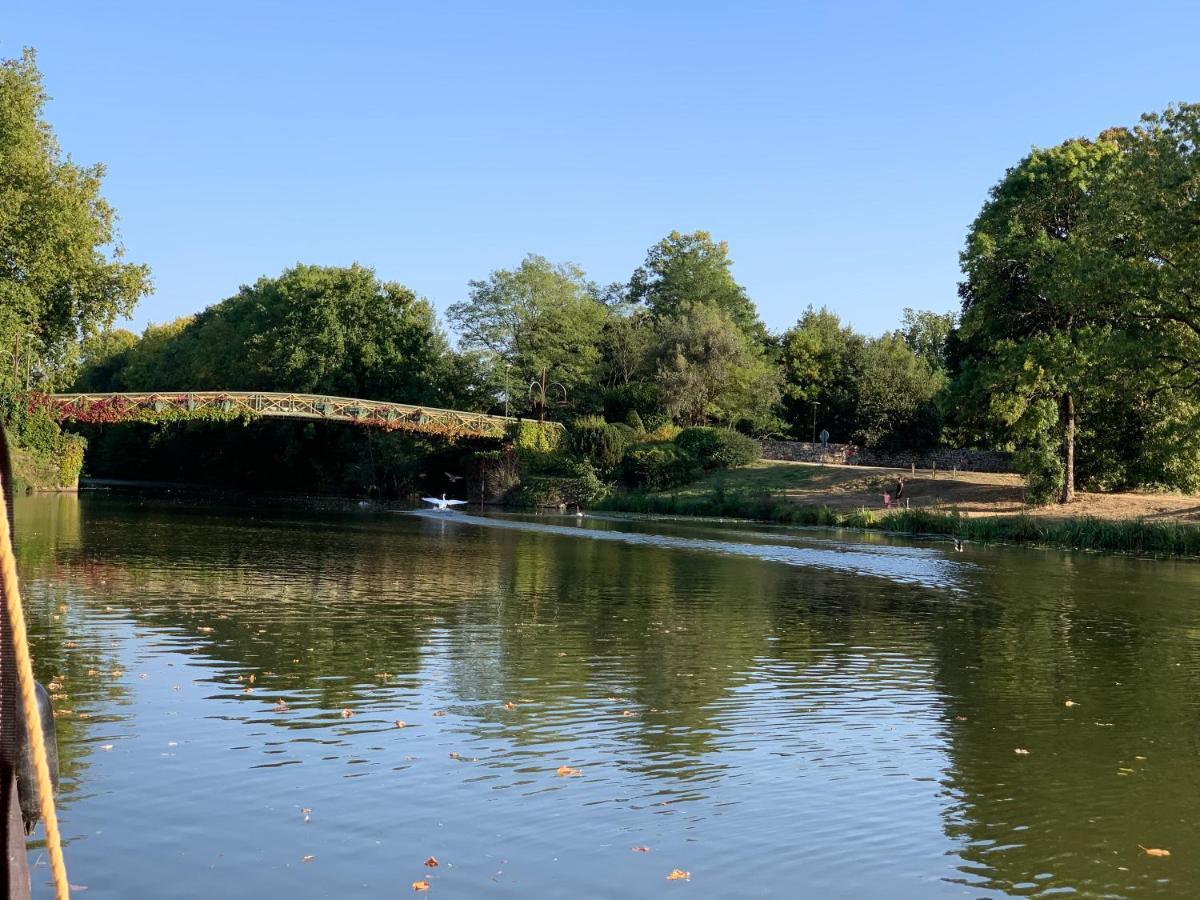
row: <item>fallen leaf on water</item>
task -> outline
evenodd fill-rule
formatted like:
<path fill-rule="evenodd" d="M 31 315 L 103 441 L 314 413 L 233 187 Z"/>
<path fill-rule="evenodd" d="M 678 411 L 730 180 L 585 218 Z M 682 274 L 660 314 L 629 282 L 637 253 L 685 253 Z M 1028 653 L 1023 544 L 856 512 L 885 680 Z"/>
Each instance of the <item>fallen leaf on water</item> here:
<path fill-rule="evenodd" d="M 968 721 L 968 717 L 964 716 L 957 715 L 954 717 L 955 721 L 963 722 Z"/>
<path fill-rule="evenodd" d="M 347 708 L 341 710 L 341 717 L 347 719 L 353 716 L 354 712 Z"/>
<path fill-rule="evenodd" d="M 90 677 L 94 677 L 100 674 L 98 670 L 94 669 L 90 669 L 85 673 Z"/>
<path fill-rule="evenodd" d="M 440 864 L 436 857 L 431 856 L 426 859 L 424 864 L 428 867 L 435 868 L 439 866 Z"/>
<path fill-rule="evenodd" d="M 1074 701 L 1070 699 L 1066 699 L 1064 705 L 1065 707 L 1070 708 L 1080 705 Z"/>
<path fill-rule="evenodd" d="M 64 648 L 75 648 L 77 645 L 75 641 L 66 641 L 62 644 Z"/>
<path fill-rule="evenodd" d="M 1138 845 L 1140 849 L 1142 849 L 1146 855 L 1156 857 L 1169 857 L 1171 854 L 1169 850 L 1158 848 L 1149 848 Z"/>
<path fill-rule="evenodd" d="M 284 700 L 279 699 L 274 706 L 274 711 L 281 712 L 288 711 L 289 707 Z"/>
<path fill-rule="evenodd" d="M 558 777 L 577 777 L 582 776 L 582 771 L 576 768 L 564 765 L 556 769 Z"/>
<path fill-rule="evenodd" d="M 305 807 L 301 809 L 302 814 L 306 814 L 311 813 L 312 809 L 310 808 Z"/>
<path fill-rule="evenodd" d="M 431 714 L 435 717 L 442 717 L 446 715 L 447 714 L 443 711 L 436 711 Z"/>
<path fill-rule="evenodd" d="M 667 880 L 690 880 L 690 872 L 678 869 L 673 869 L 667 877 Z"/>
<path fill-rule="evenodd" d="M 254 692 L 254 688 L 248 686 L 242 690 L 244 694 L 250 694 Z"/>
<path fill-rule="evenodd" d="M 307 863 L 311 862 L 315 859 L 315 855 L 305 855 L 302 860 L 302 862 Z"/>
<path fill-rule="evenodd" d="M 625 710 L 621 713 L 623 717 L 632 717 L 636 715 L 634 711 L 630 710 Z"/>
<path fill-rule="evenodd" d="M 256 675 L 252 673 L 248 676 L 248 680 L 251 684 L 255 683 L 256 679 Z"/>
<path fill-rule="evenodd" d="M 1134 757 L 1136 760 L 1143 761 L 1147 759 L 1147 757 L 1145 756 L 1139 755 Z"/>
<path fill-rule="evenodd" d="M 503 704 L 503 708 L 510 711 L 515 709 L 516 705 L 510 701 Z"/>
<path fill-rule="evenodd" d="M 430 886 L 429 882 L 425 880 L 421 880 L 412 882 L 412 889 L 415 891 L 420 892 L 429 890 Z"/>
<path fill-rule="evenodd" d="M 405 728 L 407 724 L 404 720 L 396 720 L 394 724 L 395 728 Z"/>
<path fill-rule="evenodd" d="M 111 676 L 115 678 L 119 678 L 123 676 L 124 673 L 123 670 L 115 669 L 111 671 Z"/>
<path fill-rule="evenodd" d="M 1030 751 L 1024 748 L 1015 748 L 1014 753 L 1018 755 L 1029 755 Z"/>
<path fill-rule="evenodd" d="M 646 853 L 650 852 L 650 848 L 646 846 L 636 846 L 631 848 L 632 852 L 642 853 Z"/>
<path fill-rule="evenodd" d="M 459 753 L 453 751 L 449 753 L 449 758 L 456 760 L 461 758 Z"/>

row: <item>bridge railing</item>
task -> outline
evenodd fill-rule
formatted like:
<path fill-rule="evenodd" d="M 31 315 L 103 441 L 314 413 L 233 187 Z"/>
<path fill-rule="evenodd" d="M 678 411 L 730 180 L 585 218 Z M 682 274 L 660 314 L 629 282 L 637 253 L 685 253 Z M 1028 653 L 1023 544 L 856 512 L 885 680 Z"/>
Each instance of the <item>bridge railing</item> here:
<path fill-rule="evenodd" d="M 383 401 L 312 394 L 249 391 L 65 393 L 45 395 L 45 402 L 59 421 L 71 420 L 89 422 L 150 421 L 210 413 L 231 417 L 240 415 L 342 421 L 391 430 L 408 430 L 454 437 L 502 437 L 517 418 Z M 562 429 L 557 423 L 546 423 L 547 427 Z"/>

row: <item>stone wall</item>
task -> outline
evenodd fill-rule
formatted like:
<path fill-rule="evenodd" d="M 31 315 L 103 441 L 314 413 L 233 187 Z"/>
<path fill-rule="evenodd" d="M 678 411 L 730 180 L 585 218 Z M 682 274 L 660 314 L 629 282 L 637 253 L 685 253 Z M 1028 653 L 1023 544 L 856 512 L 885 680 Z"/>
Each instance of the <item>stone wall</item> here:
<path fill-rule="evenodd" d="M 935 465 L 939 470 L 951 470 L 1004 473 L 1013 472 L 1011 454 L 995 451 L 943 448 L 923 450 L 885 452 L 843 444 L 826 444 L 792 441 L 765 440 L 761 442 L 763 459 L 773 460 L 904 468 L 932 469 Z"/>

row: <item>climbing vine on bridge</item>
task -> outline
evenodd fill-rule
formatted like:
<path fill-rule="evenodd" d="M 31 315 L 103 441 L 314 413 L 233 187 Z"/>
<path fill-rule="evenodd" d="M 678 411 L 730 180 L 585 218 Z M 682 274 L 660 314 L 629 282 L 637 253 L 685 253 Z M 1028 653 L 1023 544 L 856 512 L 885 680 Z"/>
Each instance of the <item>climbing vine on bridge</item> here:
<path fill-rule="evenodd" d="M 58 421 L 72 420 L 79 423 L 98 424 L 140 423 L 158 425 L 182 421 L 203 421 L 229 423 L 238 422 L 247 423 L 261 417 L 252 411 L 229 402 L 223 403 L 198 405 L 190 409 L 167 401 L 183 403 L 187 399 L 183 396 L 163 395 L 160 403 L 131 401 L 127 398 L 116 396 L 77 401 L 61 401 L 43 394 L 33 394 L 29 401 L 29 410 L 45 409 Z"/>

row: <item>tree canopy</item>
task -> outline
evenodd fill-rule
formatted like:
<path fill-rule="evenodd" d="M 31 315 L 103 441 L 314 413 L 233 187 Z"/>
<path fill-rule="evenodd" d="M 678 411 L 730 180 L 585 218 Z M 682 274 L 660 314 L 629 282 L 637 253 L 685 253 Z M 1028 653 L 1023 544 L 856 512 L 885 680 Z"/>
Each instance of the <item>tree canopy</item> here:
<path fill-rule="evenodd" d="M 83 167 L 64 157 L 50 125 L 41 117 L 47 100 L 33 50 L 26 50 L 21 58 L 0 61 L 0 389 L 22 387 L 34 370 L 52 384 L 71 378 L 80 339 L 130 313 L 138 299 L 152 289 L 148 267 L 123 261 L 123 248 L 116 242 L 115 213 L 99 192 L 105 171 L 101 164 Z"/>

